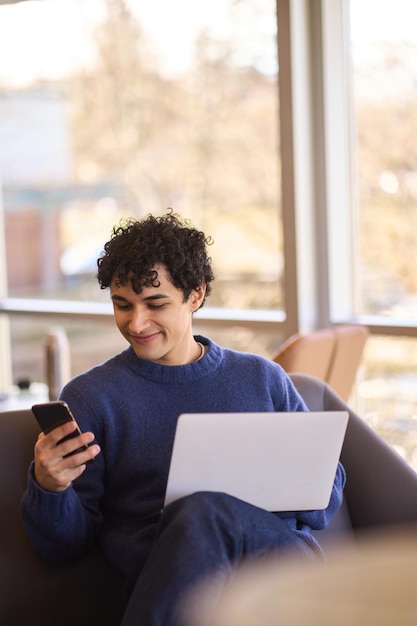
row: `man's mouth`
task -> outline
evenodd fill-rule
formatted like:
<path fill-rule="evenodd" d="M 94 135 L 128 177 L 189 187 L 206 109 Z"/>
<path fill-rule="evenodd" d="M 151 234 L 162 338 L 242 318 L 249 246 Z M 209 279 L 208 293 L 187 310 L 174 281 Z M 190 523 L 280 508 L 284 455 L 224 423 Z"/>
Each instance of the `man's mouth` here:
<path fill-rule="evenodd" d="M 130 338 L 136 343 L 141 344 L 145 344 L 149 343 L 155 339 L 155 338 L 161 333 L 157 332 L 152 334 L 144 335 L 130 335 Z"/>

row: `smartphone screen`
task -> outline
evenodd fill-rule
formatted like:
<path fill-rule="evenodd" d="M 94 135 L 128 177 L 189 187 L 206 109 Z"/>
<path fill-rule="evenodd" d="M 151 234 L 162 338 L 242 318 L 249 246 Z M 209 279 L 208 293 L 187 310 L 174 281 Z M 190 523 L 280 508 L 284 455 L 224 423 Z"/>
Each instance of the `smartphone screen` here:
<path fill-rule="evenodd" d="M 62 401 L 53 401 L 45 403 L 32 405 L 32 411 L 42 431 L 46 434 L 55 428 L 62 425 L 67 422 L 72 421 L 77 425 L 75 430 L 58 441 L 56 445 L 58 445 L 67 440 L 75 437 L 81 434 L 81 431 L 68 405 Z M 83 446 L 64 456 L 64 458 L 71 456 L 83 450 L 87 449 L 87 446 Z"/>

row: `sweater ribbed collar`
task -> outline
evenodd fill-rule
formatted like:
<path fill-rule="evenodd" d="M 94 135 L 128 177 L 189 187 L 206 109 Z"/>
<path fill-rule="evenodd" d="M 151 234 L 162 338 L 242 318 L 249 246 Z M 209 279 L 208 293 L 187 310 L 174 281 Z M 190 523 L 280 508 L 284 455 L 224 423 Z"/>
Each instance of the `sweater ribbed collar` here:
<path fill-rule="evenodd" d="M 157 383 L 166 384 L 173 384 L 190 383 L 200 379 L 213 373 L 220 365 L 223 359 L 223 349 L 211 340 L 203 336 L 195 335 L 195 340 L 200 342 L 208 348 L 204 357 L 192 363 L 179 366 L 167 366 L 138 358 L 130 345 L 121 355 L 125 360 L 127 365 L 130 369 L 134 370 L 136 374 L 146 379 Z"/>

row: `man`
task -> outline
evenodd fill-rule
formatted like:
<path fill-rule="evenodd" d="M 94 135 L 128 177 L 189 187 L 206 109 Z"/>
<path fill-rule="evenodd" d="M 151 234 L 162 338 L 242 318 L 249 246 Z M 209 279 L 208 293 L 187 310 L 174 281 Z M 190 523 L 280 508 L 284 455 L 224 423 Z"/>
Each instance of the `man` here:
<path fill-rule="evenodd" d="M 320 558 L 321 552 L 311 530 L 324 528 L 340 505 L 346 476 L 342 466 L 338 466 L 329 507 L 325 510 L 282 514 L 267 512 L 223 493 L 200 493 L 178 500 L 162 510 L 177 417 L 186 412 L 303 411 L 307 408 L 281 367 L 264 357 L 223 349 L 208 338 L 192 335 L 192 317 L 210 293 L 213 276 L 205 235 L 171 212 L 164 216 L 128 221 L 116 227 L 98 262 L 98 280 L 102 289 L 109 288 L 114 309 L 115 322 L 130 346 L 118 355 L 68 382 L 61 394 L 76 416 L 84 434 L 56 445 L 74 427 L 67 423 L 46 435 L 41 434 L 35 446 L 28 487 L 22 502 L 22 516 L 27 531 L 41 556 L 60 565 L 71 562 L 98 540 L 105 556 L 123 572 L 130 597 L 122 626 L 177 626 L 182 623 L 182 602 L 191 588 L 213 574 L 219 590 L 240 561 L 266 554 L 280 555 L 289 550 L 308 559 Z M 200 623 L 210 623 L 210 607 L 205 606 Z M 65 455 L 86 443 L 89 448 L 70 457 Z"/>

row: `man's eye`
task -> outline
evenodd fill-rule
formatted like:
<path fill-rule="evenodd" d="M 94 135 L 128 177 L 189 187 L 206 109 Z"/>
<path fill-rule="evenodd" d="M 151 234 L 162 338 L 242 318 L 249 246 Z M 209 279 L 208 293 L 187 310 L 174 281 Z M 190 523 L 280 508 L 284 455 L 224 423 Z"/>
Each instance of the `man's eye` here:
<path fill-rule="evenodd" d="M 157 304 L 159 305 L 153 304 L 148 304 L 148 308 L 151 310 L 163 309 L 162 308 L 166 305 L 164 304 Z"/>

